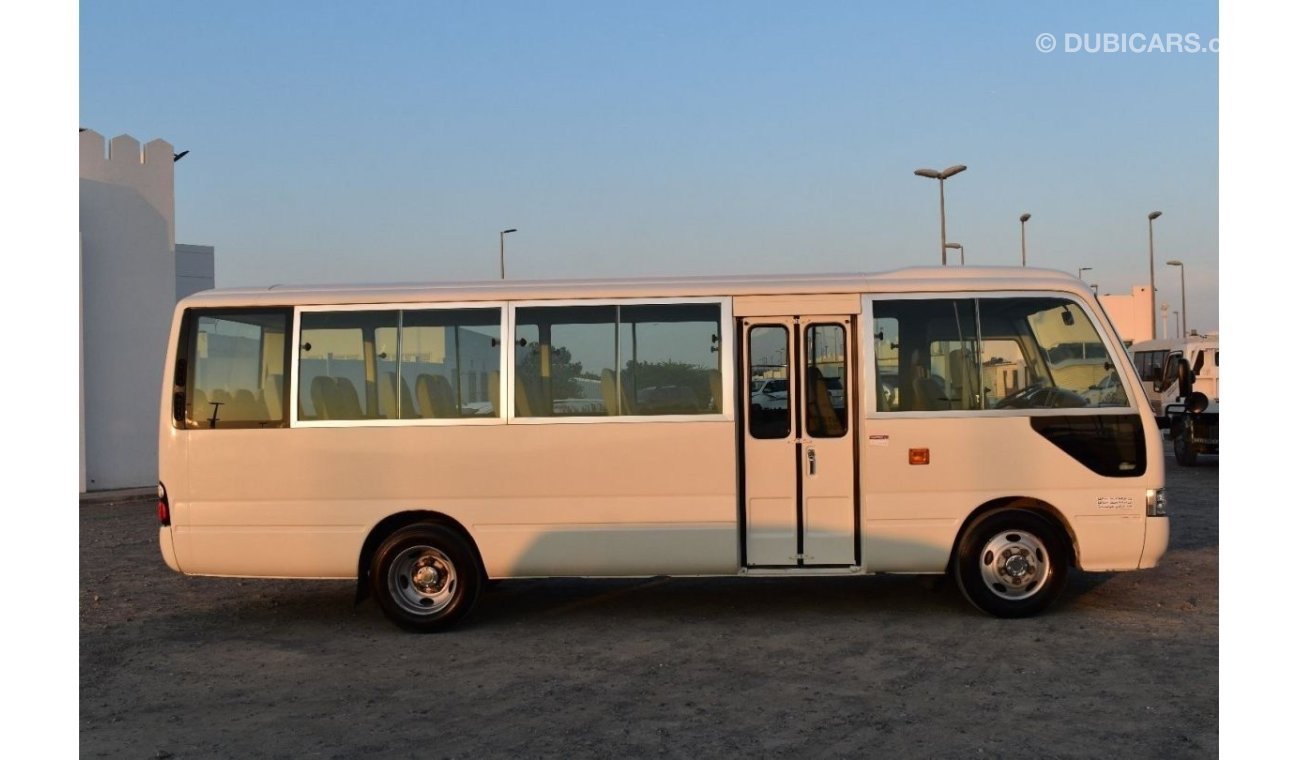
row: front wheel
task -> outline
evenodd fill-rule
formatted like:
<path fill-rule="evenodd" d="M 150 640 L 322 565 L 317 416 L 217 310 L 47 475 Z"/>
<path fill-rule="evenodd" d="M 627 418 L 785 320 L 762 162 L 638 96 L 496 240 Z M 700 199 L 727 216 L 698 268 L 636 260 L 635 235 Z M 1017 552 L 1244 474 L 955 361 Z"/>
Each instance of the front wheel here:
<path fill-rule="evenodd" d="M 1011 618 L 1031 616 L 1044 610 L 1059 596 L 1066 582 L 1069 560 L 1065 542 L 1056 526 L 1041 515 L 1024 510 L 1011 509 L 991 513 L 974 522 L 961 537 L 952 573 L 965 597 L 978 608 L 997 617 Z"/>
<path fill-rule="evenodd" d="M 479 594 L 483 575 L 475 552 L 461 535 L 445 526 L 433 524 L 415 524 L 397 531 L 384 541 L 374 555 L 370 571 L 371 591 L 386 616 L 400 626 L 418 632 L 431 632 L 448 628 L 471 610 Z"/>
<path fill-rule="evenodd" d="M 1180 466 L 1196 466 L 1198 461 L 1198 455 L 1192 440 L 1192 426 L 1188 421 L 1183 421 L 1173 439 L 1173 448 L 1176 461 Z"/>

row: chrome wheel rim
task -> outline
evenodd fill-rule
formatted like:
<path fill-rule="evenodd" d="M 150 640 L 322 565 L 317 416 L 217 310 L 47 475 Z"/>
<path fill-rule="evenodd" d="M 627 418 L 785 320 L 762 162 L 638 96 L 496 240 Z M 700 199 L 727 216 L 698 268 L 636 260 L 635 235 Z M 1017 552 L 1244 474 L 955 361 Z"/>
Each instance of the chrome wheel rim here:
<path fill-rule="evenodd" d="M 454 599 L 459 584 L 455 566 L 446 554 L 437 548 L 425 545 L 417 545 L 403 550 L 390 565 L 388 573 L 388 586 L 391 597 L 404 611 L 416 615 L 433 615 L 445 609 Z"/>
<path fill-rule="evenodd" d="M 1021 600 L 1031 597 L 1043 588 L 1052 571 L 1049 552 L 1041 540 L 1026 531 L 1009 530 L 1001 532 L 989 540 L 981 551 L 980 560 L 981 577 L 986 587 L 995 595 L 1005 600 Z"/>

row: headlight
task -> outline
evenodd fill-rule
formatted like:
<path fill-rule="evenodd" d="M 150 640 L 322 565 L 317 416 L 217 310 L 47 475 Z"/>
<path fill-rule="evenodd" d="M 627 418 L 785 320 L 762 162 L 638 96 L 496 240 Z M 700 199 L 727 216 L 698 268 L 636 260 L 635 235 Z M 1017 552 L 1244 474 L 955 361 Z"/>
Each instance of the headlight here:
<path fill-rule="evenodd" d="M 1166 500 L 1165 489 L 1148 489 L 1146 493 L 1146 514 L 1150 517 L 1162 517 L 1166 516 Z"/>

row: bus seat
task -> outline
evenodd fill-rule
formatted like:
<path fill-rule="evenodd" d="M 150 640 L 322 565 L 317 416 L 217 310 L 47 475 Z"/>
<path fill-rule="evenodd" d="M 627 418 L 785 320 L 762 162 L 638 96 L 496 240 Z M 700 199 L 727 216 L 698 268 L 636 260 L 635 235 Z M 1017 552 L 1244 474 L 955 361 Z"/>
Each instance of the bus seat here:
<path fill-rule="evenodd" d="M 315 420 L 325 420 L 332 419 L 330 407 L 330 399 L 333 389 L 333 379 L 327 376 L 321 375 L 312 379 L 310 390 L 310 395 L 315 414 Z"/>
<path fill-rule="evenodd" d="M 455 401 L 455 397 L 449 382 L 444 376 L 427 373 L 422 373 L 417 377 L 416 386 L 416 395 L 421 415 L 426 418 L 451 418 L 459 416 Z"/>
<path fill-rule="evenodd" d="M 208 409 L 204 416 L 205 419 L 211 419 L 215 414 L 218 426 L 224 420 L 228 419 L 231 409 L 231 405 L 233 398 L 229 392 L 222 388 L 218 388 L 211 391 L 209 399 Z"/>
<path fill-rule="evenodd" d="M 930 375 L 928 370 L 923 364 L 916 364 L 913 370 L 913 389 L 912 410 L 917 411 L 933 411 L 948 408 L 944 398 L 944 392 L 938 381 Z"/>
<path fill-rule="evenodd" d="M 521 377 L 516 376 L 515 399 L 515 414 L 519 417 L 530 417 L 539 416 L 536 410 L 541 409 L 531 385 Z"/>
<path fill-rule="evenodd" d="M 283 418 L 283 374 L 269 374 L 265 382 L 262 393 L 262 403 L 266 409 L 267 419 L 279 421 Z"/>
<path fill-rule="evenodd" d="M 605 404 L 607 416 L 632 415 L 637 413 L 636 406 L 626 383 L 620 385 L 618 378 L 612 369 L 603 369 L 601 373 L 601 393 Z"/>
<path fill-rule="evenodd" d="M 606 411 L 606 415 L 611 416 L 615 416 L 620 413 L 617 389 L 617 380 L 612 369 L 603 369 L 601 373 L 601 392 Z"/>
<path fill-rule="evenodd" d="M 403 417 L 412 418 L 418 416 L 418 411 L 409 385 L 404 377 L 398 377 L 398 391 L 400 402 L 400 411 Z"/>
<path fill-rule="evenodd" d="M 383 374 L 383 381 L 378 385 L 380 416 L 387 419 L 403 418 L 407 419 L 416 418 L 421 416 L 413 401 L 409 386 L 404 377 L 399 378 L 395 372 L 390 371 Z"/>
<path fill-rule="evenodd" d="M 205 423 L 211 416 L 211 409 L 207 395 L 200 387 L 193 390 L 190 406 L 190 420 L 199 423 Z"/>
<path fill-rule="evenodd" d="M 980 386 L 980 373 L 968 351 L 962 347 L 949 352 L 948 360 L 949 376 L 953 385 L 953 408 L 962 409 L 979 409 L 979 398 L 982 390 Z"/>
<path fill-rule="evenodd" d="M 242 388 L 236 390 L 232 397 L 231 403 L 225 418 L 229 421 L 253 421 L 266 419 L 265 409 L 261 407 L 251 390 Z"/>
<path fill-rule="evenodd" d="M 378 385 L 378 392 L 379 414 L 382 419 L 399 419 L 397 392 L 396 372 L 388 371 L 382 374 L 381 381 Z"/>
<path fill-rule="evenodd" d="M 639 413 L 638 407 L 635 402 L 635 398 L 631 391 L 631 384 L 625 382 L 620 385 L 621 411 L 621 415 L 634 415 Z"/>
<path fill-rule="evenodd" d="M 333 402 L 331 406 L 331 418 L 340 419 L 365 419 L 365 414 L 361 406 L 359 396 L 355 386 L 349 379 L 342 377 L 334 378 L 334 387 Z M 334 411 L 338 412 L 336 417 Z"/>

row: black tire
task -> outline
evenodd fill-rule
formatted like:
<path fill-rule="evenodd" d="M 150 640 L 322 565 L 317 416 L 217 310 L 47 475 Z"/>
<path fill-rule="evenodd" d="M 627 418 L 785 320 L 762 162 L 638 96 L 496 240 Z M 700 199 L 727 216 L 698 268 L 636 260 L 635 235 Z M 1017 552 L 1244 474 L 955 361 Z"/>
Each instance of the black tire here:
<path fill-rule="evenodd" d="M 399 626 L 417 632 L 435 632 L 450 627 L 470 612 L 480 593 L 484 575 L 476 554 L 465 538 L 454 530 L 443 525 L 420 523 L 397 530 L 381 544 L 373 556 L 370 568 L 371 591 L 385 615 Z"/>
<path fill-rule="evenodd" d="M 1034 615 L 1046 609 L 1063 591 L 1067 578 L 1070 561 L 1067 543 L 1058 527 L 1050 520 L 1036 513 L 1018 509 L 1008 509 L 987 514 L 973 523 L 960 538 L 952 573 L 964 596 L 976 607 L 996 617 L 1016 618 Z"/>
<path fill-rule="evenodd" d="M 1196 466 L 1198 462 L 1198 455 L 1192 440 L 1192 431 L 1191 426 L 1185 423 L 1180 424 L 1176 433 L 1173 437 L 1173 447 L 1175 459 L 1179 465 L 1190 467 Z"/>

